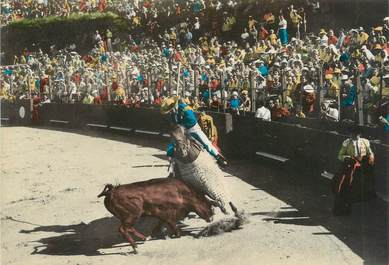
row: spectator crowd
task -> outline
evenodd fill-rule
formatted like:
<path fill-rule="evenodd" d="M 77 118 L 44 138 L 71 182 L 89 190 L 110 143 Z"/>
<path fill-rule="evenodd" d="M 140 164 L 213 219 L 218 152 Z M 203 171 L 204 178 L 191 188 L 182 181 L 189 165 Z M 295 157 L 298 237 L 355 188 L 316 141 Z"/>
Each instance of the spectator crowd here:
<path fill-rule="evenodd" d="M 210 109 L 216 111 L 228 111 L 242 116 L 254 112 L 256 117 L 267 120 L 281 120 L 293 116 L 302 118 L 320 115 L 324 119 L 337 121 L 346 119 L 355 120 L 358 107 L 365 111 L 364 123 L 388 123 L 389 77 L 389 18 L 384 18 L 381 24 L 371 28 L 339 29 L 322 29 L 316 34 L 307 32 L 307 16 L 303 7 L 288 6 L 278 12 L 267 11 L 257 16 L 249 16 L 243 21 L 237 21 L 236 8 L 240 1 L 199 0 L 181 1 L 122 1 L 94 0 L 60 1 L 40 0 L 22 1 L 7 1 L 2 7 L 2 22 L 25 17 L 51 15 L 65 15 L 71 12 L 102 10 L 113 8 L 125 14 L 134 26 L 146 27 L 149 34 L 130 35 L 124 48 L 118 48 L 110 30 L 101 30 L 94 33 L 95 48 L 87 54 L 79 55 L 72 46 L 58 51 L 54 45 L 50 51 L 44 52 L 40 50 L 31 52 L 26 49 L 20 56 L 16 56 L 14 65 L 1 68 L 1 96 L 9 101 L 34 96 L 45 102 L 55 102 L 101 104 L 109 102 L 137 108 L 143 105 L 160 105 L 165 96 L 178 95 L 195 109 Z M 171 16 L 178 18 L 174 26 L 162 27 L 157 18 Z M 209 21 L 213 11 L 221 15 L 221 20 Z M 318 8 L 315 1 L 308 1 L 313 11 Z M 237 24 L 244 24 L 242 29 Z"/>

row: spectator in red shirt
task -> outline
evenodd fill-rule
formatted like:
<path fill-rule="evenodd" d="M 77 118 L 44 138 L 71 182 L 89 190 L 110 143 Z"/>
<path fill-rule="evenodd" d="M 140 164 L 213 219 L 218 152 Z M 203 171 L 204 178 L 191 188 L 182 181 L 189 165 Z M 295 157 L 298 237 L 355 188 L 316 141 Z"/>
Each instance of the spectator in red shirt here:
<path fill-rule="evenodd" d="M 211 90 L 214 91 L 216 91 L 219 85 L 219 81 L 214 77 L 212 77 L 209 85 Z"/>
<path fill-rule="evenodd" d="M 92 92 L 93 98 L 94 96 L 93 103 L 94 104 L 102 104 L 102 100 L 100 96 L 100 94 L 99 96 L 97 90 L 95 90 Z"/>
<path fill-rule="evenodd" d="M 334 32 L 331 28 L 328 33 L 328 45 L 332 45 L 330 44 L 336 45 L 338 41 L 338 39 L 334 34 Z"/>
<path fill-rule="evenodd" d="M 262 26 L 261 26 L 259 34 L 259 38 L 262 40 L 266 40 L 268 38 L 269 34 L 269 32 Z"/>
<path fill-rule="evenodd" d="M 210 105 L 211 110 L 215 111 L 219 111 L 221 106 L 222 105 L 220 100 L 218 99 L 216 95 L 213 95 L 211 100 Z"/>
<path fill-rule="evenodd" d="M 133 101 L 133 107 L 136 108 L 140 108 L 141 106 L 141 100 L 139 96 L 137 95 L 136 95 Z"/>
<path fill-rule="evenodd" d="M 111 90 L 114 92 L 117 90 L 119 86 L 117 81 L 116 77 L 113 77 L 112 80 Z"/>
<path fill-rule="evenodd" d="M 104 12 L 106 8 L 107 2 L 106 4 L 106 0 L 99 0 L 99 3 L 98 8 L 100 12 Z"/>
<path fill-rule="evenodd" d="M 158 106 L 162 105 L 163 98 L 161 96 L 159 92 L 157 92 L 153 102 L 154 105 L 158 105 Z"/>
<path fill-rule="evenodd" d="M 306 114 L 306 115 L 313 112 L 314 110 L 314 105 L 316 98 L 314 88 L 310 85 L 306 85 L 303 87 L 302 100 L 302 105 L 304 114 Z"/>
<path fill-rule="evenodd" d="M 271 111 L 271 120 L 274 121 L 281 120 L 281 119 L 289 117 L 291 115 L 288 109 L 284 107 L 282 107 L 278 99 L 273 103 L 272 100 L 269 105 L 270 105 Z"/>

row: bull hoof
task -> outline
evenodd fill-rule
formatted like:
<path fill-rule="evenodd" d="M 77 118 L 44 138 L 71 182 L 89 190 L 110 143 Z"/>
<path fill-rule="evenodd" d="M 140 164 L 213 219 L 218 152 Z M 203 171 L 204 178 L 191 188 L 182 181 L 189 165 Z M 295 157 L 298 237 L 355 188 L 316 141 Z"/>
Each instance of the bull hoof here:
<path fill-rule="evenodd" d="M 133 252 L 131 253 L 135 254 L 138 254 L 138 251 L 136 249 L 137 245 L 136 247 L 133 247 Z"/>
<path fill-rule="evenodd" d="M 180 238 L 181 237 L 181 233 L 179 230 L 175 232 L 174 237 L 175 238 Z"/>

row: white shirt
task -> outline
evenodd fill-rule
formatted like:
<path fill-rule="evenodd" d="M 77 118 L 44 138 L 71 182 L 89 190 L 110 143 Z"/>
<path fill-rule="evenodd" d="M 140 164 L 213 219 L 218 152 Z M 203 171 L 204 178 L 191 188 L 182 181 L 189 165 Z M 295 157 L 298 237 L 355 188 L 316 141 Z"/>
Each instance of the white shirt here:
<path fill-rule="evenodd" d="M 320 40 L 320 44 L 327 45 L 328 45 L 328 36 L 327 35 L 323 35 Z"/>
<path fill-rule="evenodd" d="M 282 29 L 287 29 L 287 21 L 285 19 L 281 19 L 283 20 L 280 20 L 279 24 L 279 28 Z"/>
<path fill-rule="evenodd" d="M 336 121 L 340 120 L 339 119 L 339 113 L 337 109 L 335 108 L 329 108 L 327 116 L 328 116 Z"/>
<path fill-rule="evenodd" d="M 248 38 L 249 37 L 249 33 L 248 32 L 244 32 L 246 33 L 241 34 L 241 38 L 244 40 Z"/>
<path fill-rule="evenodd" d="M 257 118 L 268 121 L 271 121 L 271 114 L 270 110 L 263 106 L 262 107 L 257 109 L 255 116 Z"/>

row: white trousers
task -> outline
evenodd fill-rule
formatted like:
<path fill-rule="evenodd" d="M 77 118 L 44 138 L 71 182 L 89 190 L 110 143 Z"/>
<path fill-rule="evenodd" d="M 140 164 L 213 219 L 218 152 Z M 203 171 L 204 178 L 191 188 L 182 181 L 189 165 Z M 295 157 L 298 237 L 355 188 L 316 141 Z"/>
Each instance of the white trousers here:
<path fill-rule="evenodd" d="M 214 147 L 208 138 L 204 133 L 198 123 L 191 128 L 186 130 L 190 135 L 192 137 L 200 142 L 203 146 L 212 156 L 217 157 L 219 154 L 218 150 Z"/>

